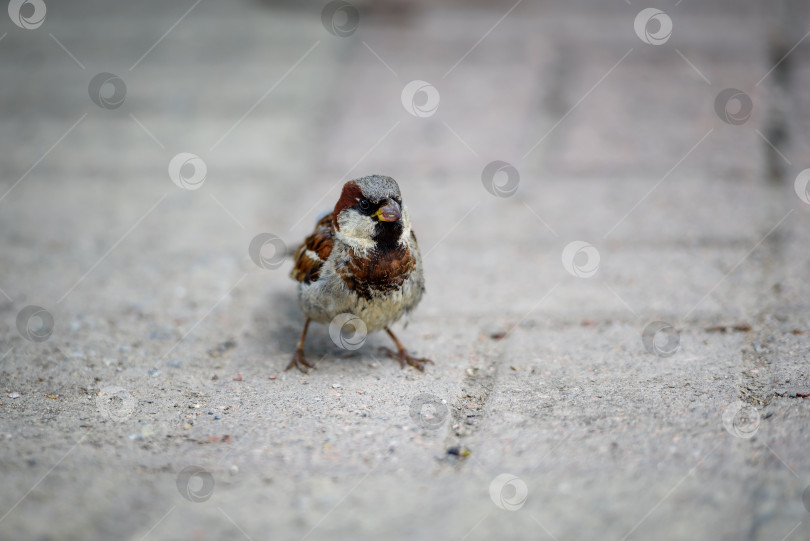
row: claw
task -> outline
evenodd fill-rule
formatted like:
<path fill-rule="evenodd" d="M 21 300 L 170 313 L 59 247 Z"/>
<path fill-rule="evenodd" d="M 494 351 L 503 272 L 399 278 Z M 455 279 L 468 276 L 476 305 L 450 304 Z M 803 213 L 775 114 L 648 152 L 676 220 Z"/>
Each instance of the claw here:
<path fill-rule="evenodd" d="M 382 350 L 385 354 L 394 359 L 399 360 L 401 368 L 404 368 L 409 365 L 424 373 L 425 364 L 434 364 L 432 360 L 421 358 L 417 358 L 412 356 L 404 349 L 396 351 L 383 347 Z"/>
<path fill-rule="evenodd" d="M 300 371 L 305 374 L 308 373 L 309 369 L 314 369 L 315 365 L 307 361 L 304 355 L 303 350 L 296 350 L 290 362 L 285 369 L 285 371 L 289 370 L 294 367 Z"/>

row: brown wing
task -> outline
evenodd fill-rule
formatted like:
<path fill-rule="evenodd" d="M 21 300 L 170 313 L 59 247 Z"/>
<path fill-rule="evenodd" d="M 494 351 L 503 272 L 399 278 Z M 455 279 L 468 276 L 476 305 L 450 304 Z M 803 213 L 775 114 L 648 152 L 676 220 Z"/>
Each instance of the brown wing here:
<path fill-rule="evenodd" d="M 322 267 L 332 251 L 334 231 L 333 226 L 333 215 L 331 212 L 317 223 L 314 233 L 310 235 L 298 249 L 295 254 L 295 263 L 290 276 L 298 282 L 310 283 L 317 280 Z"/>

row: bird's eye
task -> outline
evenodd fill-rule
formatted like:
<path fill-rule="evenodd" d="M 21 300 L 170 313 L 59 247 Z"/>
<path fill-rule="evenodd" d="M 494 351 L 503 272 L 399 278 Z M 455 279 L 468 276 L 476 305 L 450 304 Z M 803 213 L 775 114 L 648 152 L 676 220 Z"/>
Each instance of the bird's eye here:
<path fill-rule="evenodd" d="M 370 206 L 370 205 L 369 201 L 365 199 L 361 199 L 359 203 L 360 209 L 364 211 L 365 211 L 369 210 Z"/>

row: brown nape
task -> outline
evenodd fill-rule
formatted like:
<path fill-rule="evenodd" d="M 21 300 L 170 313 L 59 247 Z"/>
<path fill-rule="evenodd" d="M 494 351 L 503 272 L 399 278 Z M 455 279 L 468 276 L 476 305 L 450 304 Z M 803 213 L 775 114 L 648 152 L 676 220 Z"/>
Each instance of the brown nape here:
<path fill-rule="evenodd" d="M 339 230 L 338 217 L 341 211 L 357 204 L 358 199 L 362 198 L 363 196 L 361 188 L 353 181 L 348 181 L 343 187 L 341 195 L 334 209 L 334 226 L 335 230 Z"/>

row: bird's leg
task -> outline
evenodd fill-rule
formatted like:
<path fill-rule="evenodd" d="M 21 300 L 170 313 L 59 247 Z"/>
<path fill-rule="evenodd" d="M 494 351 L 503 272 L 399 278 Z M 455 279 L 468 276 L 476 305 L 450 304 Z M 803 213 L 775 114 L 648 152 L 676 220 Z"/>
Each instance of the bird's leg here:
<path fill-rule="evenodd" d="M 423 372 L 426 363 L 434 364 L 432 360 L 413 357 L 408 354 L 405 348 L 389 328 L 384 329 L 394 342 L 397 348 L 396 352 L 387 348 L 382 348 L 390 357 L 399 360 L 401 367 L 404 368 L 407 364 Z"/>
<path fill-rule="evenodd" d="M 309 324 L 311 320 L 307 318 L 300 338 L 296 350 L 293 355 L 292 359 L 285 369 L 285 371 L 294 367 L 306 374 L 310 368 L 315 368 L 315 366 L 307 361 L 304 354 L 304 344 Z"/>

